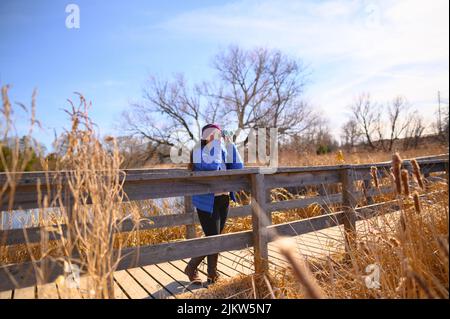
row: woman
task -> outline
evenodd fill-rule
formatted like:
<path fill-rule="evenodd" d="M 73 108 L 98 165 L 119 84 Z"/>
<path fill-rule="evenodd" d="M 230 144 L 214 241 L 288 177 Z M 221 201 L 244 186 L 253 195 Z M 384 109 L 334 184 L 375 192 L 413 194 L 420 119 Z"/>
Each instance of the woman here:
<path fill-rule="evenodd" d="M 214 171 L 243 168 L 243 162 L 234 143 L 226 136 L 222 138 L 222 132 L 220 126 L 216 124 L 208 124 L 202 128 L 202 136 L 200 145 L 196 146 L 191 154 L 191 166 L 193 171 Z M 192 196 L 192 201 L 197 210 L 198 217 L 205 236 L 211 236 L 220 234 L 225 226 L 229 208 L 229 202 L 230 198 L 235 201 L 234 193 L 222 192 L 220 193 L 212 193 Z M 185 272 L 191 282 L 197 284 L 201 284 L 201 279 L 198 274 L 198 267 L 206 256 L 196 257 L 191 259 L 186 267 Z M 207 280 L 208 284 L 215 283 L 218 278 L 217 268 L 218 254 L 207 255 Z"/>

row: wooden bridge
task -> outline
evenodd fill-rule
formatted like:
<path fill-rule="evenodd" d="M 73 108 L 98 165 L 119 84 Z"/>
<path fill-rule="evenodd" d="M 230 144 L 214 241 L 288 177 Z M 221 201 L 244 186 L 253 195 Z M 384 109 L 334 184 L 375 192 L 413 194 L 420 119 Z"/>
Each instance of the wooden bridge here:
<path fill-rule="evenodd" d="M 137 228 L 141 230 L 186 225 L 186 240 L 135 247 L 122 248 L 122 256 L 114 276 L 114 297 L 119 298 L 159 298 L 176 297 L 181 293 L 191 294 L 198 288 L 189 284 L 183 270 L 189 258 L 220 252 L 218 270 L 225 277 L 233 277 L 240 274 L 261 273 L 271 268 L 284 267 L 287 262 L 277 250 L 274 241 L 279 236 L 296 237 L 300 254 L 307 257 L 320 258 L 335 251 L 344 250 L 354 233 L 367 227 L 366 220 L 378 215 L 381 209 L 385 212 L 399 210 L 395 201 L 375 203 L 372 197 L 393 192 L 391 185 L 375 188 L 372 184 L 371 167 L 376 166 L 379 179 L 388 178 L 391 162 L 373 164 L 306 167 L 284 167 L 268 173 L 263 168 L 250 168 L 219 172 L 192 172 L 178 169 L 158 170 L 126 170 L 124 189 L 129 201 L 174 197 L 185 197 L 185 209 L 183 214 L 162 215 L 149 217 L 136 226 L 131 218 L 123 223 L 121 231 L 126 232 Z M 47 257 L 40 260 L 0 266 L 0 298 L 89 298 L 85 277 L 81 277 L 81 287 L 74 289 L 59 287 L 55 279 L 64 272 L 64 267 L 59 261 Z M 209 237 L 195 238 L 195 225 L 199 223 L 191 201 L 191 196 L 196 194 L 243 190 L 251 192 L 251 204 L 230 208 L 229 218 L 252 216 L 252 230 L 230 233 Z M 15 189 L 15 199 L 12 209 L 16 210 L 40 207 L 39 187 L 43 190 L 56 188 L 43 172 L 23 173 Z M 340 208 L 336 213 L 325 210 L 323 215 L 281 224 L 272 224 L 272 212 L 307 207 L 313 203 L 325 207 L 332 205 Z M 14 245 L 27 243 L 39 243 L 43 232 L 39 226 L 23 229 L 6 229 L 0 231 L 0 245 Z M 320 195 L 272 202 L 269 197 L 270 191 L 278 187 L 316 187 Z M 418 159 L 423 175 L 431 181 L 434 174 L 446 174 L 448 184 L 448 153 L 438 157 Z M 49 269 L 44 278 L 36 276 L 35 267 L 46 263 Z M 404 160 L 402 166 L 412 172 L 410 161 Z M 51 240 L 58 240 L 63 234 L 50 233 Z M 8 210 L 8 203 L 2 203 L 1 211 Z M 0 181 L 4 184 L 7 177 L 0 174 Z M 63 198 L 70 206 L 70 195 Z M 205 274 L 204 266 L 200 273 Z"/>

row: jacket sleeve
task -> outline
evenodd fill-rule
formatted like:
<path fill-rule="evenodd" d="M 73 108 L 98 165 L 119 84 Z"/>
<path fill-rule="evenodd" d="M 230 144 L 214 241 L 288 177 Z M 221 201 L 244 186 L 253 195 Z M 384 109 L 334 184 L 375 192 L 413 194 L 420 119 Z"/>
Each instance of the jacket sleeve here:
<path fill-rule="evenodd" d="M 194 171 L 215 171 L 220 169 L 220 165 L 222 161 L 221 148 L 220 141 L 213 141 L 202 149 L 199 147 L 195 148 L 193 154 L 193 165 Z"/>
<path fill-rule="evenodd" d="M 240 169 L 244 168 L 244 164 L 235 144 L 233 143 L 229 143 L 226 148 L 227 153 L 226 166 L 227 169 Z"/>

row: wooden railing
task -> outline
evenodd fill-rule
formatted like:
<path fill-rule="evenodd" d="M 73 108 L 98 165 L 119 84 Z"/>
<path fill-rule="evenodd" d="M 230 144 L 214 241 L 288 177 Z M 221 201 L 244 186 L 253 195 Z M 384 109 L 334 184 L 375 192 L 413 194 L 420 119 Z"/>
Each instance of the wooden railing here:
<path fill-rule="evenodd" d="M 356 221 L 371 217 L 383 207 L 390 207 L 395 209 L 396 201 L 373 204 L 373 196 L 394 191 L 389 185 L 377 189 L 372 186 L 370 169 L 373 165 L 378 168 L 379 179 L 389 175 L 390 162 L 374 164 L 303 167 L 284 167 L 268 174 L 259 168 L 213 172 L 192 172 L 180 169 L 148 170 L 144 169 L 126 170 L 124 185 L 127 200 L 131 201 L 172 197 L 185 197 L 185 212 L 181 214 L 150 216 L 136 226 L 131 218 L 122 223 L 121 231 L 125 232 L 137 229 L 141 230 L 186 225 L 186 240 L 136 247 L 126 247 L 121 250 L 121 259 L 117 270 L 246 248 L 254 246 L 255 271 L 260 273 L 268 270 L 268 244 L 278 236 L 295 236 L 339 225 L 344 226 L 348 247 L 350 247 Z M 191 196 L 196 194 L 246 190 L 251 193 L 251 204 L 230 208 L 229 218 L 252 216 L 252 230 L 231 233 L 195 239 L 194 225 L 199 222 L 191 202 Z M 63 264 L 49 257 L 35 262 L 26 262 L 0 266 L 0 291 L 50 282 L 63 272 Z M 3 201 L 0 211 L 27 209 L 40 207 L 38 191 L 48 193 L 50 202 L 58 186 L 53 182 L 55 173 L 30 172 L 23 173 L 14 190 L 15 198 L 13 205 L 9 207 L 7 202 Z M 291 222 L 272 225 L 271 212 L 306 207 L 314 203 L 325 206 L 335 204 L 340 205 L 340 211 Z M 64 224 L 62 234 L 43 232 L 41 227 L 0 230 L 0 245 L 12 245 L 40 242 L 42 234 L 56 240 L 64 235 Z M 320 191 L 318 196 L 272 202 L 269 198 L 270 190 L 281 187 L 309 187 L 316 186 Z M 435 172 L 446 172 L 448 181 L 448 153 L 436 158 L 422 158 L 418 160 L 422 173 L 426 177 Z M 47 270 L 44 278 L 35 276 L 34 268 L 45 264 Z M 326 186 L 337 184 L 338 193 L 326 194 Z M 62 201 L 70 205 L 70 192 L 64 192 Z M 361 192 L 356 185 L 355 181 L 362 181 L 365 188 Z M 402 165 L 411 172 L 411 163 L 406 159 Z M 5 183 L 7 176 L 0 173 L 0 182 Z M 357 207 L 357 202 L 363 200 L 366 206 Z"/>

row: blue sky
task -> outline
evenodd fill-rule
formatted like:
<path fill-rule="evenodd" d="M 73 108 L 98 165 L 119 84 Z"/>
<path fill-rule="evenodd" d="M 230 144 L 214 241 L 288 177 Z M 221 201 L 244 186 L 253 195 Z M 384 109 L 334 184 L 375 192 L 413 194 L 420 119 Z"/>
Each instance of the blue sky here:
<path fill-rule="evenodd" d="M 118 134 L 118 128 L 114 125 L 131 102 L 139 100 L 146 80 L 150 73 L 166 77 L 181 71 L 191 83 L 212 78 L 211 59 L 220 49 L 234 43 L 246 47 L 263 46 L 274 47 L 301 59 L 310 66 L 311 76 L 305 98 L 329 117 L 331 128 L 336 134 L 345 117 L 345 108 L 360 92 L 369 91 L 376 100 L 386 101 L 398 94 L 403 95 L 430 120 L 435 109 L 437 89 L 448 102 L 449 72 L 449 26 L 448 1 L 442 0 L 427 1 L 411 0 L 387 1 L 302 1 L 286 0 L 258 1 L 254 0 L 234 1 L 85 1 L 1 0 L 0 5 L 0 84 L 12 84 L 10 95 L 14 101 L 29 103 L 33 88 L 38 88 L 38 115 L 45 127 L 37 136 L 49 146 L 55 129 L 59 134 L 68 117 L 61 109 L 67 106 L 66 98 L 75 98 L 73 91 L 82 92 L 93 104 L 91 115 L 103 134 Z M 67 29 L 65 8 L 71 2 L 80 7 L 80 29 Z"/>

